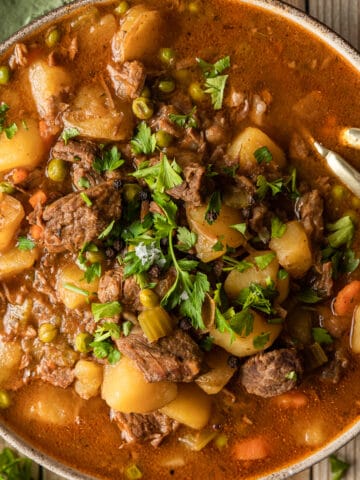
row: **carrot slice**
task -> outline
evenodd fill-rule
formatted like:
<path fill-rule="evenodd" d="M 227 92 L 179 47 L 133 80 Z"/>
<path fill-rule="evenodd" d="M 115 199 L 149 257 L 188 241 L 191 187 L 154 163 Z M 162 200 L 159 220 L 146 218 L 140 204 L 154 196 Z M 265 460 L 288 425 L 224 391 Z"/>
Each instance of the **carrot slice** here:
<path fill-rule="evenodd" d="M 335 300 L 333 307 L 336 314 L 341 316 L 352 315 L 356 305 L 360 304 L 360 280 L 354 280 L 343 288 L 344 289 L 340 290 Z"/>
<path fill-rule="evenodd" d="M 31 236 L 34 240 L 38 240 L 42 237 L 43 231 L 42 227 L 41 227 L 38 225 L 32 225 L 29 231 Z"/>
<path fill-rule="evenodd" d="M 28 177 L 29 173 L 26 169 L 22 168 L 15 168 L 12 172 L 12 180 L 14 184 L 18 184 L 22 182 Z"/>
<path fill-rule="evenodd" d="M 38 204 L 43 204 L 46 202 L 47 198 L 46 194 L 41 190 L 39 190 L 33 194 L 29 199 L 29 202 L 34 209 Z"/>
<path fill-rule="evenodd" d="M 280 408 L 288 409 L 289 408 L 300 408 L 306 406 L 308 402 L 308 397 L 304 393 L 296 391 L 292 391 L 273 397 L 272 401 Z"/>
<path fill-rule="evenodd" d="M 237 442 L 233 448 L 234 457 L 238 460 L 255 460 L 262 459 L 268 456 L 271 450 L 270 445 L 266 437 L 262 436 L 257 436 L 244 439 Z"/>

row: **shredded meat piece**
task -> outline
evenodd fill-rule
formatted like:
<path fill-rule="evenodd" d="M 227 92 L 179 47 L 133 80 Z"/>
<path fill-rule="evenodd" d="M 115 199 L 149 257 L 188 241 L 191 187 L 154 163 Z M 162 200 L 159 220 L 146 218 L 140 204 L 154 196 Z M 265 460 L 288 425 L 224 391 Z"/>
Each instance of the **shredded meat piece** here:
<path fill-rule="evenodd" d="M 96 144 L 92 142 L 85 140 L 76 141 L 71 139 L 65 144 L 62 139 L 57 141 L 53 148 L 51 154 L 53 158 L 57 158 L 72 163 L 81 162 L 85 167 L 90 168 L 92 165 L 98 153 L 98 148 Z"/>
<path fill-rule="evenodd" d="M 322 382 L 327 383 L 335 384 L 339 383 L 340 379 L 342 378 L 344 371 L 348 368 L 350 359 L 348 354 L 344 348 L 340 346 L 335 352 L 334 358 L 322 368 L 320 378 Z"/>
<path fill-rule="evenodd" d="M 140 96 L 140 94 L 145 84 L 146 74 L 145 68 L 141 62 L 134 60 L 136 61 L 125 62 L 119 67 L 115 68 L 110 65 L 107 66 L 107 70 L 110 76 L 111 81 L 116 94 L 119 98 L 127 100 L 132 100 Z"/>
<path fill-rule="evenodd" d="M 23 43 L 16 43 L 14 49 L 14 51 L 9 60 L 9 65 L 12 70 L 13 70 L 18 66 L 22 67 L 26 67 L 28 63 L 28 59 L 27 57 L 28 51 L 27 46 Z"/>
<path fill-rule="evenodd" d="M 312 270 L 310 280 L 309 282 L 313 290 L 322 298 L 330 298 L 333 293 L 334 282 L 332 276 L 333 270 L 331 261 L 327 261 L 329 262 L 321 263 L 321 262 L 315 265 Z"/>
<path fill-rule="evenodd" d="M 123 275 L 121 269 L 111 269 L 113 270 L 106 271 L 104 275 L 100 278 L 98 290 L 98 298 L 101 303 L 105 303 L 110 302 L 117 301 L 120 299 L 122 292 L 122 279 Z"/>
<path fill-rule="evenodd" d="M 324 227 L 323 214 L 324 206 L 322 197 L 320 195 L 318 190 L 313 190 L 306 193 L 299 198 L 296 205 L 299 217 L 309 238 L 317 242 L 322 241 Z"/>
<path fill-rule="evenodd" d="M 196 206 L 200 206 L 203 202 L 203 200 L 206 194 L 206 172 L 205 168 L 194 163 L 185 167 L 183 172 L 184 174 L 185 180 L 182 184 L 175 187 L 167 191 L 168 194 L 177 199 L 180 199 L 186 202 L 188 202 Z"/>
<path fill-rule="evenodd" d="M 259 235 L 260 239 L 264 241 L 267 241 L 269 237 L 269 232 L 267 227 L 268 213 L 268 207 L 263 204 L 258 204 L 253 208 L 251 218 L 250 216 L 249 222 L 250 228 Z"/>
<path fill-rule="evenodd" d="M 302 364 L 295 349 L 281 349 L 268 352 L 264 352 L 254 355 L 244 362 L 240 370 L 240 379 L 247 392 L 253 394 L 266 398 L 282 394 L 294 388 L 303 372 Z"/>
<path fill-rule="evenodd" d="M 169 117 L 170 114 L 179 114 L 179 111 L 172 105 L 162 105 L 159 110 L 156 116 L 152 119 L 151 123 L 151 127 L 156 130 L 163 130 L 171 135 L 176 138 L 180 138 L 184 133 L 182 128 L 176 125 L 176 123 L 172 122 Z"/>
<path fill-rule="evenodd" d="M 134 361 L 136 365 L 143 373 L 147 381 L 152 382 L 164 381 L 177 382 L 190 382 L 194 380 L 200 371 L 202 363 L 203 355 L 200 349 L 190 336 L 181 330 L 176 330 L 173 334 L 162 338 L 153 343 L 149 343 L 141 331 L 132 331 L 130 335 L 126 337 L 122 337 L 116 341 L 117 346 L 120 351 Z"/>
<path fill-rule="evenodd" d="M 113 220 L 119 219 L 121 215 L 121 195 L 111 184 L 103 183 L 87 190 L 86 195 L 92 203 L 91 207 L 86 205 L 80 193 L 73 193 L 59 199 L 47 206 L 42 211 L 33 213 L 29 215 L 29 222 L 33 224 L 41 221 L 44 228 L 44 233 L 42 239 L 44 245 L 49 252 L 61 252 L 66 250 L 77 251 L 82 247 L 84 243 L 96 240 L 99 235 L 109 224 Z"/>
<path fill-rule="evenodd" d="M 111 411 L 111 418 L 117 425 L 121 431 L 121 436 L 127 443 L 142 442 L 148 441 L 155 447 L 159 446 L 163 439 L 177 429 L 179 425 L 179 423 L 162 413 L 157 411 L 147 414 L 140 414 L 132 413 L 126 414 L 119 412 Z"/>

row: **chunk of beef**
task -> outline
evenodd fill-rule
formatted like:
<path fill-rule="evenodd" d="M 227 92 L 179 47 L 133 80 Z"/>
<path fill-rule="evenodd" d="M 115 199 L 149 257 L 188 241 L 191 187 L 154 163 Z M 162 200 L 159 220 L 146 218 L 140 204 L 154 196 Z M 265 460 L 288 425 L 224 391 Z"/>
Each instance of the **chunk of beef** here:
<path fill-rule="evenodd" d="M 145 68 L 141 62 L 135 60 L 123 63 L 120 67 L 115 68 L 110 65 L 107 66 L 107 70 L 109 74 L 115 92 L 118 97 L 125 100 L 132 100 L 140 96 L 141 91 L 144 87 L 146 76 Z"/>
<path fill-rule="evenodd" d="M 331 261 L 323 263 L 320 262 L 313 267 L 311 275 L 309 282 L 313 290 L 322 298 L 330 298 L 333 293 L 333 288 L 334 284 L 332 276 L 333 270 Z"/>
<path fill-rule="evenodd" d="M 102 181 L 101 175 L 92 168 L 93 163 L 98 153 L 98 147 L 92 142 L 83 140 L 79 141 L 69 140 L 66 145 L 63 140 L 59 140 L 54 146 L 52 150 L 52 157 L 60 159 L 72 163 L 71 174 L 74 186 L 78 189 L 85 188 L 80 186 L 80 179 L 84 178 L 88 181 L 90 186 L 94 186 Z"/>
<path fill-rule="evenodd" d="M 257 354 L 249 358 L 242 366 L 240 370 L 240 374 L 241 382 L 249 394 L 254 394 L 265 398 L 279 395 L 293 389 L 296 385 L 299 378 L 302 374 L 303 370 L 302 364 L 295 349 L 281 349 Z"/>
<path fill-rule="evenodd" d="M 162 338 L 153 343 L 148 342 L 145 336 L 140 331 L 133 331 L 128 337 L 122 337 L 116 341 L 117 346 L 120 351 L 134 361 L 136 365 L 143 373 L 147 381 L 152 382 L 164 381 L 177 382 L 190 382 L 194 380 L 199 373 L 202 365 L 203 354 L 198 346 L 189 335 L 180 330 L 176 330 L 173 334 Z"/>
<path fill-rule="evenodd" d="M 159 110 L 156 116 L 152 119 L 151 123 L 151 127 L 156 130 L 161 130 L 166 132 L 176 138 L 180 138 L 184 133 L 184 129 L 180 127 L 170 120 L 169 115 L 172 114 L 179 114 L 179 111 L 172 105 L 162 105 Z"/>
<path fill-rule="evenodd" d="M 183 173 L 184 173 L 185 181 L 181 184 L 167 191 L 168 194 L 177 199 L 179 199 L 192 204 L 197 207 L 203 203 L 203 199 L 206 194 L 206 171 L 204 167 L 194 163 L 192 163 L 184 168 Z"/>
<path fill-rule="evenodd" d="M 260 239 L 263 241 L 267 241 L 269 238 L 269 231 L 267 227 L 268 223 L 268 218 L 269 214 L 267 205 L 262 204 L 258 204 L 252 209 L 252 213 L 249 222 L 250 227 L 254 232 L 258 234 Z"/>
<path fill-rule="evenodd" d="M 342 346 L 335 351 L 334 358 L 321 369 L 320 380 L 325 383 L 336 384 L 340 381 L 346 369 L 348 368 L 350 359 L 346 350 Z"/>
<path fill-rule="evenodd" d="M 119 269 L 113 269 L 104 273 L 101 277 L 99 281 L 98 294 L 98 298 L 101 303 L 105 303 L 109 302 L 118 301 L 122 293 L 122 271 Z"/>
<path fill-rule="evenodd" d="M 318 190 L 313 190 L 306 193 L 298 199 L 296 207 L 299 217 L 309 238 L 317 242 L 322 241 L 324 226 L 323 215 L 324 205 L 322 197 L 320 195 Z"/>
<path fill-rule="evenodd" d="M 112 221 L 120 218 L 121 214 L 121 197 L 118 191 L 110 184 L 103 183 L 87 190 L 86 195 L 92 203 L 90 207 L 86 205 L 80 193 L 73 193 L 65 196 L 47 206 L 40 213 L 40 218 L 37 220 L 42 222 L 44 228 L 43 243 L 49 252 L 61 252 L 66 250 L 75 251 L 80 250 L 84 243 L 96 240 L 99 235 L 109 224 Z M 29 215 L 29 223 L 36 223 L 39 212 L 35 212 Z"/>
<path fill-rule="evenodd" d="M 28 50 L 27 46 L 23 43 L 16 43 L 14 47 L 14 51 L 9 60 L 9 65 L 12 70 L 13 70 L 18 66 L 22 67 L 26 67 L 28 63 Z"/>
<path fill-rule="evenodd" d="M 111 411 L 111 418 L 117 425 L 121 431 L 121 435 L 122 439 L 129 443 L 150 441 L 151 444 L 155 447 L 159 446 L 163 439 L 177 429 L 179 424 L 176 420 L 171 419 L 166 415 L 157 411 L 147 414 L 140 414 L 132 413 L 126 414 L 119 412 Z"/>

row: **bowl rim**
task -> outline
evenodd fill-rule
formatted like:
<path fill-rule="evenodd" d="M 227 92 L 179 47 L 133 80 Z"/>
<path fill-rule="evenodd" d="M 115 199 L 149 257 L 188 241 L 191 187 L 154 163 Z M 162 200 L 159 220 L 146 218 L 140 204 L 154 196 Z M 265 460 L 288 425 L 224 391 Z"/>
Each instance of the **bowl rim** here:
<path fill-rule="evenodd" d="M 283 17 L 288 21 L 296 24 L 329 46 L 355 69 L 360 73 L 360 53 L 347 42 L 326 25 L 296 7 L 284 3 L 279 0 L 229 0 L 231 1 L 246 4 L 257 7 Z M 95 480 L 99 478 L 91 476 L 65 464 L 44 453 L 5 424 L 0 424 L 0 436 L 21 453 L 51 471 L 70 480 Z M 311 455 L 303 457 L 295 463 L 284 466 L 274 472 L 258 478 L 257 480 L 282 480 L 300 472 L 323 460 L 353 439 L 360 431 L 360 419 L 351 424 L 324 446 L 314 451 Z M 24 40 L 29 36 L 39 30 L 44 28 L 52 22 L 67 16 L 82 7 L 95 4 L 104 5 L 109 4 L 113 0 L 75 0 L 71 3 L 59 7 L 39 17 L 20 29 L 7 39 L 0 43 L 0 56 L 6 54 L 15 44 Z"/>

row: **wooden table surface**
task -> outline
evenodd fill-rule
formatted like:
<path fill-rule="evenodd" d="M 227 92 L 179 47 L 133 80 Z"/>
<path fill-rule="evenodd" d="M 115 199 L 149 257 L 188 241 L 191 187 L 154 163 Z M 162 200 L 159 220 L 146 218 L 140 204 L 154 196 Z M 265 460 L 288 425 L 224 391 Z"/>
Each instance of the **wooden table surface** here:
<path fill-rule="evenodd" d="M 287 0 L 287 3 L 305 11 L 314 17 L 318 19 L 332 28 L 356 48 L 360 51 L 360 0 Z M 360 480 L 360 436 L 339 451 L 336 455 L 343 460 L 345 460 L 351 465 L 346 475 L 342 480 Z M 307 470 L 292 477 L 291 480 L 331 480 L 331 474 L 328 460 L 325 460 Z M 34 479 L 45 480 L 63 480 L 62 478 L 40 467 L 34 465 Z M 0 438 L 0 449 L 2 445 L 2 441 Z"/>

